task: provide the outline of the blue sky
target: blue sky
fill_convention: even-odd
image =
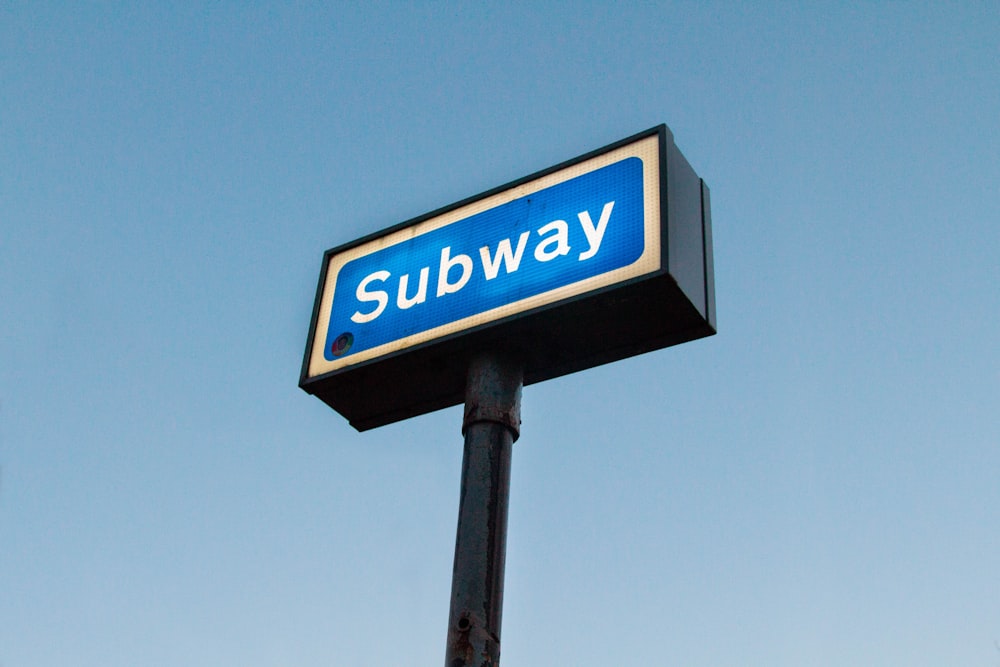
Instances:
[[[362,8],[338,4],[4,3],[0,13],[0,658],[2,667],[439,664],[443,662],[461,457],[459,407],[361,434],[296,385],[323,251],[663,123],[712,191],[719,335],[524,389],[522,436],[514,448],[503,636],[504,665],[1000,665],[1000,288],[1000,8],[994,3],[687,3],[375,4]]]

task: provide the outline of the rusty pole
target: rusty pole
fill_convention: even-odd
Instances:
[[[485,354],[473,359],[468,370],[463,424],[464,446],[460,502],[455,551],[445,667],[495,667],[499,664],[502,605],[512,444],[519,437],[520,419],[520,399],[523,380],[522,365],[515,360],[500,354]]]

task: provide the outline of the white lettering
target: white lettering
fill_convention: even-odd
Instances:
[[[615,202],[611,201],[604,205],[599,221],[596,227],[594,225],[590,216],[589,211],[584,211],[578,214],[578,217],[590,247],[584,252],[580,254],[579,260],[585,260],[595,256],[599,249]]]
[[[473,263],[471,258],[467,255],[459,254],[452,258],[450,256],[450,245],[441,250],[437,288],[437,296],[440,297],[446,294],[456,292],[463,288],[471,277],[473,270]],[[450,271],[456,264],[460,265],[461,275],[457,282],[453,283],[449,283],[448,276]]]
[[[530,232],[526,231],[521,234],[518,241],[516,250],[512,251],[510,238],[498,242],[496,254],[491,259],[488,245],[479,249],[486,280],[493,280],[499,273],[501,260],[505,266],[508,274],[517,272]]]
[[[407,309],[426,300],[427,287],[429,272],[429,267],[425,267],[420,270],[417,293],[412,299],[406,296],[409,274],[405,274],[400,278],[397,299],[397,306],[401,309]]]
[[[541,241],[536,248],[534,252],[535,259],[541,262],[546,262],[566,254],[570,253],[570,247],[568,241],[568,224],[563,220],[555,220],[545,225],[536,231],[539,235],[544,236],[551,231],[556,232],[551,236]],[[554,244],[555,248],[551,250],[546,250],[547,247]]]
[[[489,281],[497,278],[503,269],[508,276],[519,271],[532,231],[524,231],[517,238],[515,247],[512,238],[501,239],[492,249],[488,244],[478,248],[485,280]],[[461,254],[451,255],[451,246],[441,248],[438,267],[436,297],[458,292],[468,284],[474,273],[474,263],[471,255]],[[357,310],[349,319],[359,324],[371,322],[383,314],[390,302],[389,290],[382,289],[391,276],[388,270],[380,270],[367,275],[357,287],[355,295],[360,304],[371,304],[367,313]],[[543,263],[570,254],[569,225],[565,220],[556,219],[535,230],[540,238],[533,252],[534,259]],[[603,205],[599,220],[595,225],[589,211],[578,212],[577,216],[588,245],[587,249],[579,254],[580,261],[592,258],[599,252],[616,202],[610,201]],[[414,295],[409,294],[411,272],[399,276],[395,305],[402,311],[427,301],[431,267],[420,268]],[[459,275],[453,275],[457,267]]]
[[[357,299],[362,302],[370,302],[374,301],[378,303],[374,311],[367,314],[363,314],[359,311],[354,312],[350,319],[355,322],[361,324],[374,320],[383,312],[387,305],[389,300],[388,293],[380,290],[370,291],[366,289],[371,282],[376,280],[381,281],[387,281],[391,275],[389,271],[381,270],[373,273],[364,278],[358,286],[356,292]]]

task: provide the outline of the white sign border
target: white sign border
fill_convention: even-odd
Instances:
[[[413,347],[425,343],[634,278],[655,272],[661,268],[661,262],[660,139],[658,132],[518,185],[352,247],[329,257],[312,342],[307,375],[310,379]],[[639,157],[643,166],[644,248],[642,255],[632,264],[536,295],[460,319],[365,350],[329,361],[323,355],[338,273],[348,262],[403,242],[501,205],[631,157]]]

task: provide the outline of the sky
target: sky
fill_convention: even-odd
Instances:
[[[362,433],[297,386],[323,251],[663,124],[711,191],[718,335],[524,388],[521,437],[514,445],[502,638],[503,665],[682,665],[687,666],[1000,665],[1000,4],[973,2],[642,3],[0,3],[0,667],[417,665],[443,664],[462,457],[460,406]]]

